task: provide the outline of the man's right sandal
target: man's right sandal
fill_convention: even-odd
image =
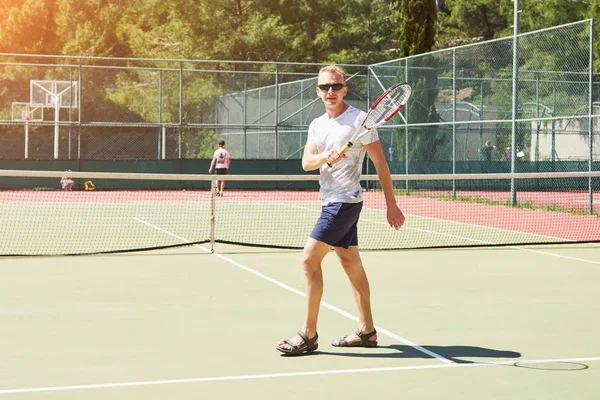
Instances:
[[[284,340],[284,344],[285,343],[291,346],[291,350],[280,346],[276,346],[276,349],[282,352],[286,355],[291,356],[295,356],[300,355],[314,351],[318,348],[318,343],[315,343],[318,338],[318,333],[313,338],[309,339],[304,332],[298,330],[297,334],[303,341],[297,344],[292,342],[291,339]]]

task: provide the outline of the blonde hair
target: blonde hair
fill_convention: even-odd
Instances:
[[[329,66],[322,67],[319,72],[319,75],[325,72],[333,73],[334,74],[338,74],[342,76],[344,83],[346,80],[346,74],[344,70],[340,67],[335,65],[327,65]]]

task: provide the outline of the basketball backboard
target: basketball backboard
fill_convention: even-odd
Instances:
[[[43,115],[43,107],[36,105],[31,105],[30,103],[20,102],[12,102],[12,121],[23,121],[38,122],[44,120]]]
[[[38,80],[30,80],[30,104],[50,108],[78,108],[78,98],[77,81],[72,81]]]

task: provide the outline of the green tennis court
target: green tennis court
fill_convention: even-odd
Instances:
[[[325,292],[319,327],[320,349],[314,354],[295,358],[283,357],[275,348],[277,341],[293,334],[300,325],[304,311],[303,284],[299,251],[217,245],[213,254],[203,245],[154,252],[72,257],[9,257],[0,259],[2,303],[0,309],[3,319],[0,395],[10,398],[37,399],[103,399],[107,397],[137,399],[259,398],[264,399],[336,398],[487,399],[592,399],[597,397],[600,378],[600,295],[597,284],[600,278],[600,247],[590,244],[434,250],[367,251],[362,256],[369,275],[380,346],[374,349],[343,349],[331,347],[328,342],[355,329],[355,308],[348,283],[333,253],[324,260]]]
[[[138,189],[83,192],[12,190],[0,192],[0,280],[2,328],[0,396],[19,399],[196,399],[201,398],[314,399],[448,399],[596,399],[600,380],[600,319],[600,247],[597,243],[600,223],[597,213],[585,214],[587,206],[597,210],[597,177],[593,175],[594,193],[577,190],[571,178],[560,175],[560,185],[544,186],[549,178],[543,174],[533,190],[518,193],[526,204],[506,205],[505,179],[476,178],[457,184],[452,177],[436,177],[435,184],[411,182],[411,195],[398,190],[398,200],[408,220],[398,233],[386,225],[384,196],[377,189],[365,191],[359,234],[363,260],[370,279],[373,308],[380,346],[374,349],[333,348],[328,343],[356,329],[355,304],[348,281],[333,253],[324,260],[325,290],[319,322],[319,351],[296,358],[284,357],[275,348],[277,342],[293,335],[301,326],[304,313],[304,280],[300,266],[301,248],[320,211],[317,191],[308,187],[292,190],[286,177],[275,177],[272,189],[262,176],[254,189],[232,183],[225,197],[215,198],[209,190],[174,190],[182,178],[178,176],[159,190]],[[64,256],[71,253],[118,253]],[[167,246],[173,247],[149,251],[133,251]],[[460,187],[454,194],[445,188]]]

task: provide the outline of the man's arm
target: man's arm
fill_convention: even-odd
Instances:
[[[212,172],[213,166],[214,166],[216,161],[216,157],[213,157],[212,162],[211,160],[211,164],[208,171],[210,175]]]
[[[396,202],[391,175],[381,147],[380,141],[376,141],[364,146],[371,160],[376,168],[379,179],[384,193],[387,209],[387,218],[389,225],[397,230],[404,224],[405,218],[402,212],[399,208]]]
[[[308,140],[305,146],[302,161],[302,166],[304,171],[310,171],[318,169],[327,161],[327,157],[325,153],[318,153],[318,149],[316,144],[313,140]]]
[[[343,158],[347,157],[346,153],[340,156],[337,149],[332,150],[320,153],[318,153],[318,149],[316,144],[313,140],[308,140],[304,150],[302,161],[302,166],[304,171],[310,171],[318,169],[329,160],[332,164],[338,162]]]

